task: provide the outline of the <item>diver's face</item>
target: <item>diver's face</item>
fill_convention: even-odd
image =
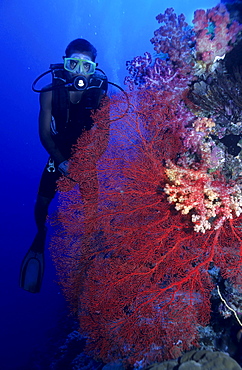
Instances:
[[[67,75],[68,74],[70,78],[73,78],[75,76],[85,76],[88,80],[90,77],[89,73],[88,75],[88,70],[89,68],[87,63],[83,63],[82,68],[83,69],[81,72],[79,68],[78,70],[73,72],[67,71]],[[69,58],[73,58],[80,59],[88,61],[92,61],[92,59],[90,53],[87,53],[83,52],[81,53],[75,53],[71,54]],[[75,66],[73,64],[73,68],[73,70]],[[72,69],[72,66],[70,66],[71,67]]]

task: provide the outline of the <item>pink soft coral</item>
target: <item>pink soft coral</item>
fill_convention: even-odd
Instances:
[[[222,57],[233,48],[231,44],[235,42],[235,38],[238,33],[242,30],[242,25],[239,25],[238,22],[234,21],[231,24],[230,18],[225,6],[222,4],[220,4],[215,7],[207,11],[203,10],[199,10],[195,11],[194,16],[193,25],[194,23],[194,30],[196,33],[196,44],[197,58],[203,61],[205,65],[209,65],[213,63],[217,57]]]

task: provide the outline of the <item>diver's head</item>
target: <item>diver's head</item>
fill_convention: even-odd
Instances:
[[[97,55],[97,51],[95,47],[88,41],[84,39],[80,38],[78,38],[69,43],[65,51],[65,53],[67,58],[71,56],[74,53],[84,53],[88,55],[94,63]]]
[[[88,42],[87,40],[83,39],[76,39],[69,44],[66,49],[66,55],[67,56],[63,57],[64,61],[64,68],[67,72],[68,79],[72,79],[73,77],[80,76],[84,76],[88,81],[90,77],[95,71],[96,65],[95,60],[97,52],[93,45]]]

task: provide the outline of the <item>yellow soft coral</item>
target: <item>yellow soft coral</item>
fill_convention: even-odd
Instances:
[[[175,208],[183,214],[187,214],[192,212],[191,219],[194,224],[194,231],[205,233],[207,230],[212,228],[217,229],[222,226],[225,220],[233,218],[233,216],[238,217],[242,212],[242,196],[240,188],[236,185],[231,185],[221,181],[219,182],[214,179],[212,174],[207,173],[204,169],[200,170],[194,170],[177,166],[169,161],[166,173],[169,180],[164,189],[165,192],[168,196],[168,201],[175,204]]]
[[[200,132],[203,131],[205,132],[210,131],[211,128],[215,127],[215,123],[212,119],[204,117],[199,117],[194,121],[193,126],[196,132]]]

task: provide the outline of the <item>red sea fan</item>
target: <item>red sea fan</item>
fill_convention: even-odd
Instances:
[[[129,93],[131,109],[128,115],[111,123],[109,142],[105,152],[98,147],[98,142],[107,142],[101,138],[106,135],[107,111],[99,111],[95,118],[95,126],[100,129],[96,145],[80,140],[73,156],[70,176],[78,182],[75,188],[63,193],[59,210],[59,230],[52,242],[52,251],[64,293],[79,316],[80,330],[87,338],[87,349],[90,354],[107,362],[121,358],[127,366],[135,363],[141,367],[153,361],[175,357],[197,343],[198,325],[208,324],[210,312],[210,293],[213,288],[208,270],[211,262],[215,263],[226,278],[239,279],[241,271],[241,239],[240,218],[227,221],[220,229],[200,234],[194,232],[189,216],[180,214],[168,203],[164,188],[167,179],[165,171],[167,158],[175,162],[183,150],[184,125],[190,120],[190,115],[180,103],[169,100],[170,94],[160,93],[158,100],[156,91],[141,91]],[[112,119],[118,118],[125,103],[118,95],[112,102],[110,109]],[[94,171],[98,182],[98,197],[91,197]],[[59,182],[59,190],[68,190],[72,180]],[[87,154],[95,161],[83,161]],[[83,190],[83,173],[87,194]]]

